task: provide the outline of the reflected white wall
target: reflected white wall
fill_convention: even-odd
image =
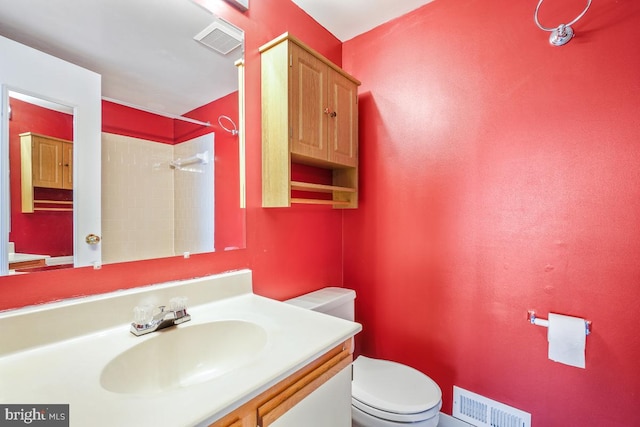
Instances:
[[[186,252],[194,253],[205,252],[210,252],[214,250],[214,167],[214,134],[211,133],[174,146],[174,160],[185,159],[193,159],[196,155],[200,156],[199,162],[175,168],[174,177],[174,191],[175,235],[174,246],[176,255]],[[202,158],[207,159],[206,163],[202,162]]]

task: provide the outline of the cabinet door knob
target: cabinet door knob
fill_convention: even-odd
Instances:
[[[331,109],[327,107],[324,109],[324,113],[328,115],[333,118],[337,116],[337,113],[335,111],[331,111]]]

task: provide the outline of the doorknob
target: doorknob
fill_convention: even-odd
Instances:
[[[86,236],[85,240],[87,244],[91,245],[95,245],[99,243],[101,239],[100,238],[100,237],[94,234],[90,234]]]

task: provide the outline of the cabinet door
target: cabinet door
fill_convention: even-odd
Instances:
[[[73,189],[73,144],[64,142],[62,144],[62,188],[67,189]]]
[[[61,169],[63,153],[61,143],[58,141],[34,136],[32,140],[33,184],[34,187],[56,188],[62,188],[62,176]]]
[[[291,141],[290,148],[291,153],[313,159],[327,160],[326,131],[326,121],[327,115],[325,111],[327,107],[326,90],[328,66],[305,50],[290,42],[291,66],[290,74],[291,78],[291,89],[289,94],[290,110]]]
[[[357,102],[357,85],[341,74],[332,70],[329,74],[328,85],[328,101],[329,109],[327,133],[328,137],[328,160],[335,163],[353,167],[357,166],[358,160],[358,125]]]
[[[334,376],[272,423],[270,427],[343,427],[351,427],[351,367],[348,366]]]
[[[263,404],[258,407],[258,427],[297,427],[303,425],[307,427],[350,427],[351,385],[351,371],[350,367],[352,360],[349,344],[345,343],[303,369],[311,369],[301,377],[292,381],[284,380],[284,389],[273,395]],[[333,413],[325,413],[327,407],[332,408]]]

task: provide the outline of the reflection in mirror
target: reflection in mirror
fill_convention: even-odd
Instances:
[[[102,233],[103,263],[109,263],[233,249],[244,247],[244,216],[240,199],[239,136],[219,128],[214,134],[208,122],[224,113],[238,117],[238,93],[237,91],[194,110],[188,114],[195,122],[150,113],[109,101],[103,101],[102,164]]]
[[[73,266],[73,190],[72,173],[73,145],[73,109],[68,107],[14,91],[9,91],[9,124],[10,222],[8,253],[9,270],[20,272],[31,272]]]
[[[210,133],[172,145],[159,143],[149,140],[108,133],[104,133],[102,138],[103,214],[102,218],[103,248],[103,263],[119,262],[147,258],[164,257],[187,253],[210,252],[214,250],[215,215],[214,134]]]
[[[102,174],[101,247],[103,264],[205,252],[245,248],[245,220],[243,192],[242,124],[240,120],[237,61],[243,58],[243,32],[193,2],[187,1],[169,1],[156,8],[141,0],[115,1],[98,0],[89,8],[77,0],[27,0],[23,2],[0,2],[0,35],[102,74]],[[70,221],[55,229],[66,237],[52,237],[57,243],[72,240],[71,247],[84,244],[86,232],[73,236],[63,229],[74,227]],[[68,260],[68,250],[54,251],[47,248],[51,259]],[[64,217],[65,211],[48,211],[46,215]],[[11,200],[12,209],[21,207],[21,200]],[[218,121],[221,116],[229,117],[234,124]],[[11,240],[17,240],[18,229],[13,227]],[[237,125],[240,135],[226,131]],[[47,133],[27,129],[19,132]],[[33,217],[45,215],[43,211],[33,213]],[[74,135],[56,137],[72,140]],[[77,182],[82,182],[82,175],[76,175]],[[20,224],[12,215],[11,223]],[[82,205],[74,214],[81,215]],[[17,241],[16,251],[22,251]]]

